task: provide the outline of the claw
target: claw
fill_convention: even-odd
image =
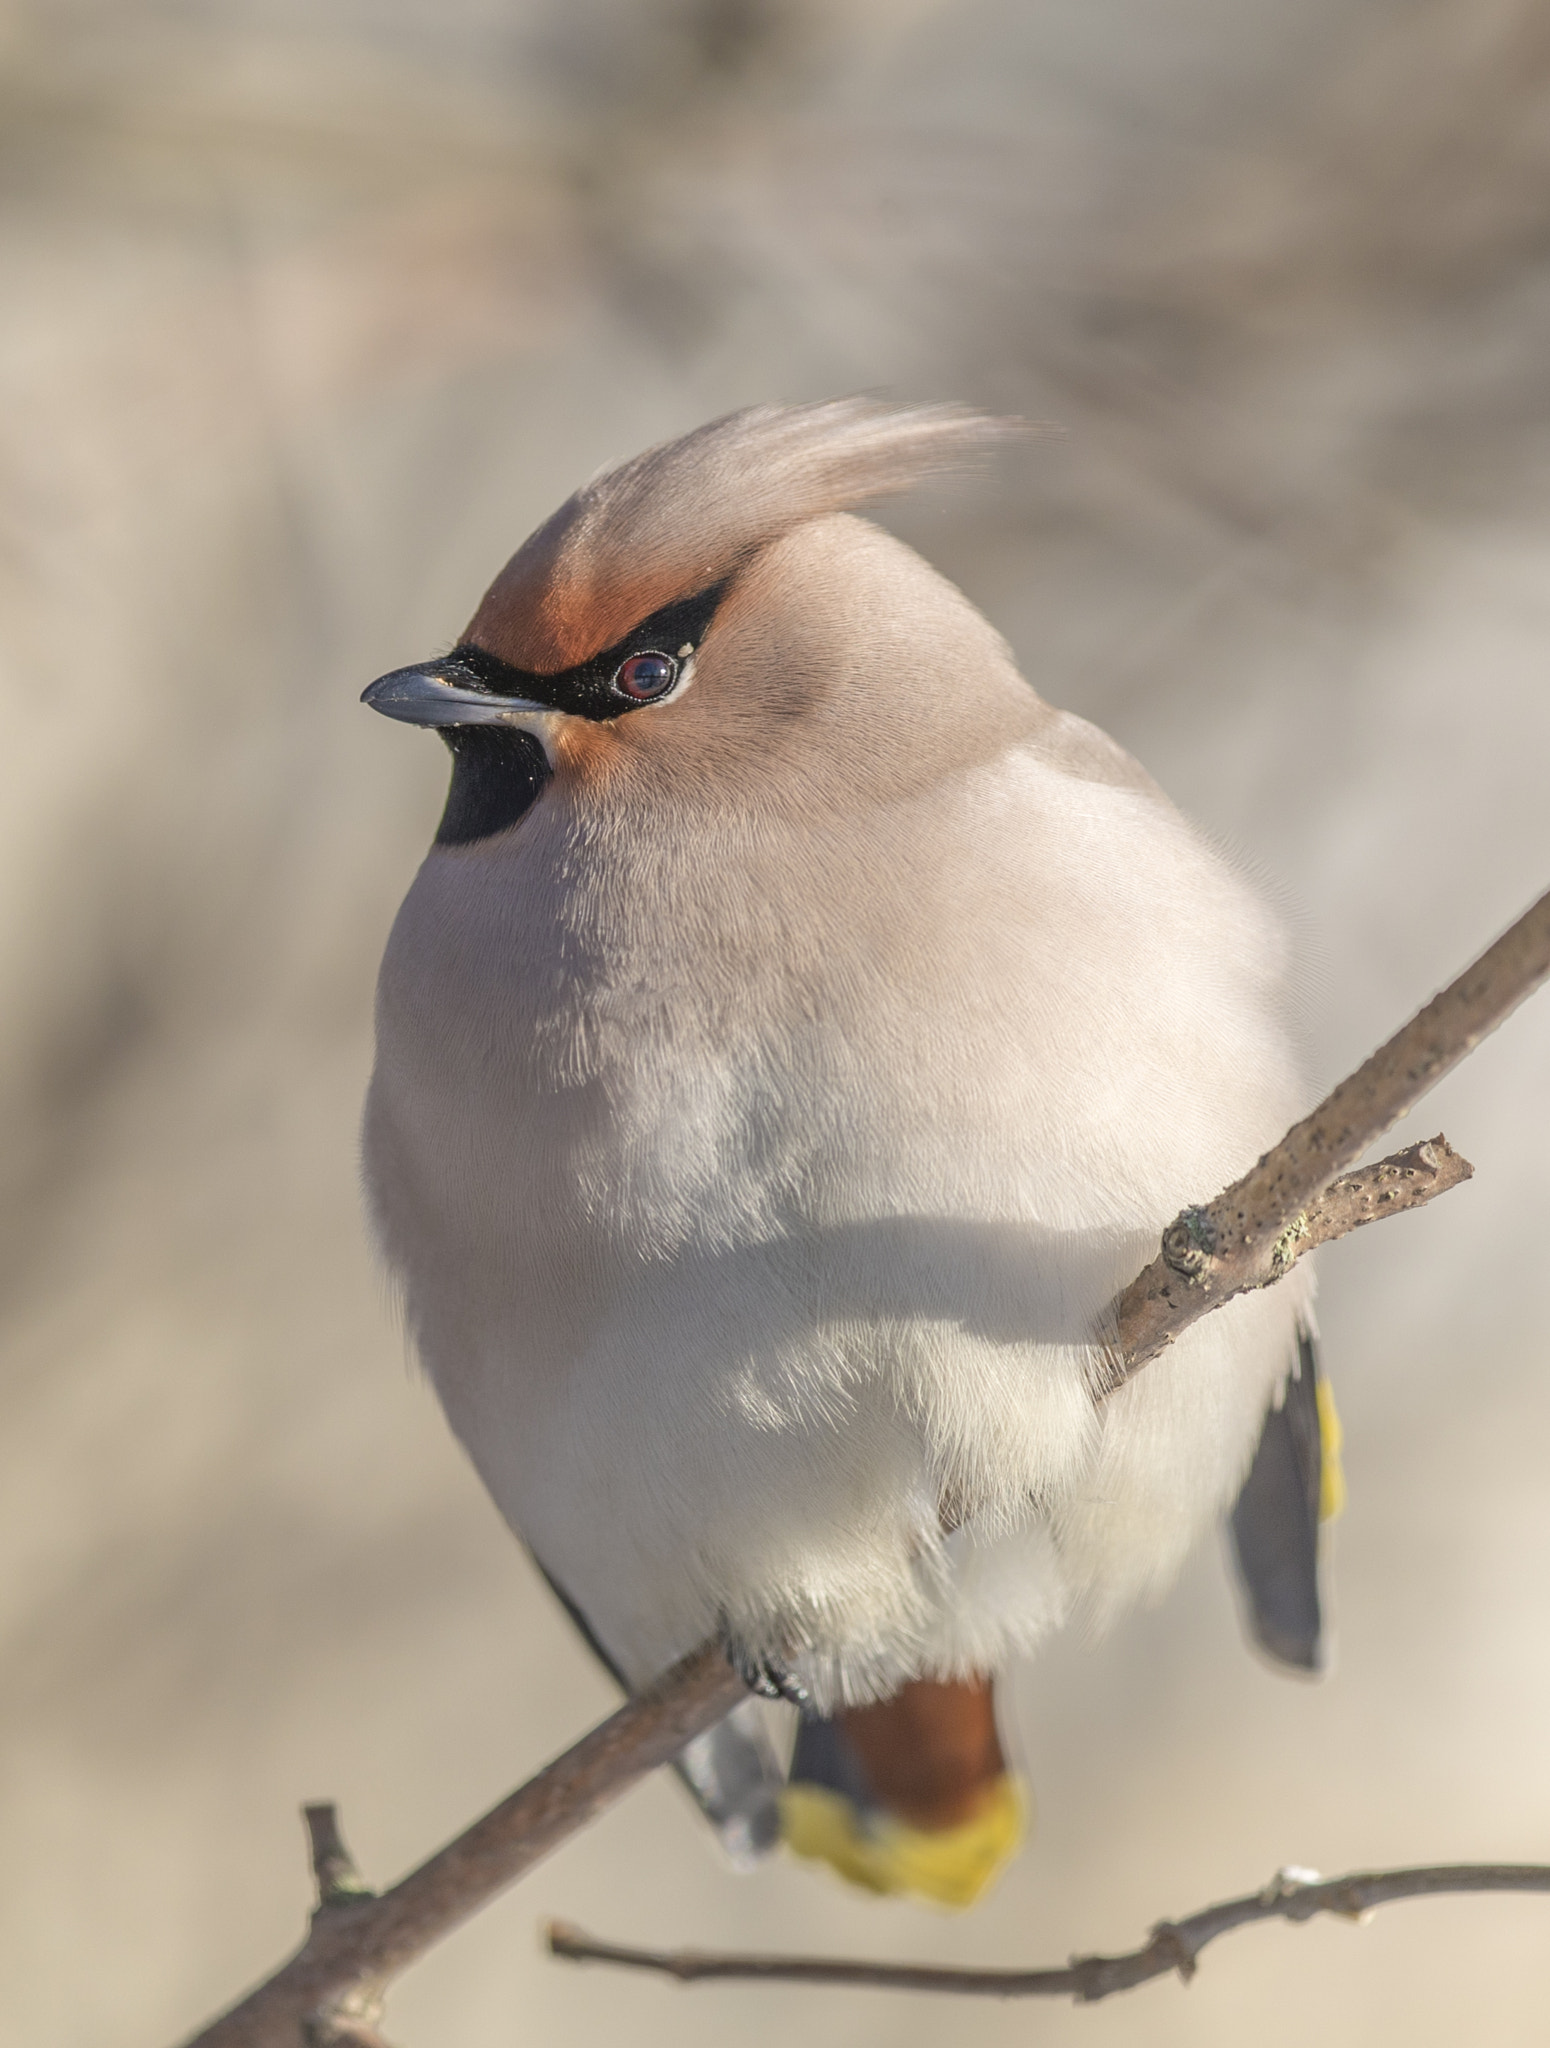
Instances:
[[[807,1689],[788,1667],[773,1660],[765,1659],[762,1665],[762,1672],[767,1682],[773,1686],[775,1695],[800,1709],[806,1709],[810,1704],[810,1695]]]
[[[755,1654],[727,1625],[722,1625],[722,1638],[725,1655],[735,1673],[749,1690],[757,1696],[773,1701],[783,1700],[799,1708],[806,1708],[810,1703],[810,1696],[806,1688],[784,1663],[776,1659]]]

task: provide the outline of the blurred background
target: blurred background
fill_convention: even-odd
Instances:
[[[297,1803],[333,1795],[367,1877],[392,1879],[609,1708],[611,1693],[485,1503],[406,1358],[358,1220],[355,1145],[376,957],[440,809],[441,749],[356,707],[369,678],[452,640],[490,575],[536,520],[595,467],[740,403],[872,389],[1018,411],[1055,427],[991,475],[886,513],[1008,632],[1038,689],[1112,729],[1280,900],[1302,948],[1311,1090],[1332,1084],[1550,881],[1550,14],[1531,0],[12,0],[0,10],[0,932],[4,1382],[0,1429],[0,2034],[35,2048],[163,2048],[287,1951],[309,1903]],[[1189,1989],[1169,1981],[1090,2011],[732,1987],[683,1991],[544,1961],[534,1928],[552,1912],[618,1937],[1011,1962],[1131,1945],[1153,1920],[1262,1883],[1278,1865],[1550,1858],[1550,1378],[1544,1305],[1550,997],[1541,996],[1431,1099],[1406,1136],[1447,1129],[1479,1177],[1438,1206],[1324,1255],[1323,1333],[1347,1425],[1351,1505],[1335,1536],[1336,1670],[1311,1687],[1272,1675],[1242,1648],[1220,1555],[1099,1644],[1066,1639],[1017,1680],[1015,1739],[1040,1801],[1038,1839],[988,1903],[964,1920],[866,1900],[789,1863],[734,1879],[670,1781],[648,1784],[402,1981],[388,2028],[410,2048],[653,2042],[1224,2044],[1542,2042],[1550,1905],[1461,1899],[1391,1908],[1369,1925],[1255,1929],[1213,1950]]]

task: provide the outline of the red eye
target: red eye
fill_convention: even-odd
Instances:
[[[679,673],[677,660],[660,652],[644,652],[630,657],[620,666],[613,679],[613,687],[622,695],[636,702],[648,702],[662,697],[675,683]]]

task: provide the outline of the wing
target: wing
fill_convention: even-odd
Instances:
[[[786,1776],[773,1747],[759,1703],[751,1698],[737,1705],[720,1724],[690,1741],[672,1767],[718,1835],[725,1852],[736,1868],[750,1868],[774,1847],[780,1836],[780,1796]],[[585,1615],[535,1555],[533,1561],[591,1651],[627,1695],[632,1689]]]
[[[1326,1384],[1320,1378],[1315,1338],[1307,1328],[1300,1329],[1297,1367],[1285,1383],[1281,1405],[1268,1410],[1258,1448],[1229,1523],[1232,1548],[1245,1601],[1247,1626],[1254,1641],[1276,1662],[1302,1672],[1319,1672],[1326,1659],[1319,1570],[1320,1526],[1339,1506],[1338,1425]]]

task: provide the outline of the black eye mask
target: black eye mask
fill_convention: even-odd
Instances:
[[[440,660],[392,672],[369,687],[362,700],[389,716],[436,727],[453,757],[453,776],[436,844],[468,844],[515,825],[536,800],[553,771],[537,737],[500,719],[499,705],[541,707],[604,722],[671,697],[687,663],[710,624],[726,587],[725,581],[657,610],[613,645],[571,669],[547,674],[523,670],[471,644],[461,644]]]
[[[521,700],[597,721],[608,721],[670,695],[684,663],[697,648],[724,593],[725,583],[665,606],[642,621],[617,642],[572,669],[548,673],[526,671],[470,644],[459,644],[435,668],[447,681],[485,696]],[[664,681],[651,673],[647,689],[635,689],[626,670],[642,668],[642,657],[657,656],[671,668]]]
[[[455,646],[445,666],[460,668],[467,687],[486,693],[551,705],[557,710],[599,721],[610,720],[670,694],[682,665],[697,648],[727,587],[722,583],[657,610],[617,642],[572,669],[546,674],[523,670],[471,645]],[[620,674],[640,656],[662,656],[674,669],[664,686],[636,694]]]

